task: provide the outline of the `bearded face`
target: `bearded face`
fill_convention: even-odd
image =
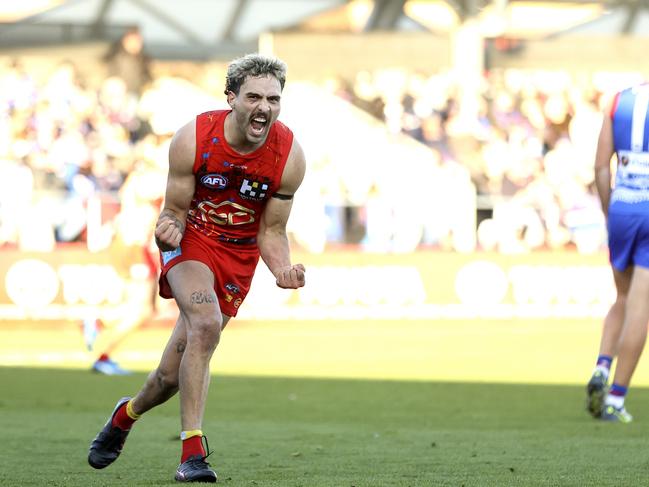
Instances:
[[[241,86],[238,95],[232,92],[228,93],[228,101],[233,111],[235,126],[237,132],[234,137],[239,144],[250,147],[257,147],[265,141],[271,126],[277,119],[280,112],[281,86],[279,81],[273,76],[268,75],[257,77],[248,77]]]

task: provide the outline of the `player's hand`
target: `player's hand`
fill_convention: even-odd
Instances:
[[[163,214],[159,218],[155,230],[155,240],[156,244],[161,251],[168,251],[175,250],[180,244],[183,234],[183,225],[175,215]]]
[[[305,286],[305,267],[301,264],[296,264],[289,267],[278,270],[275,275],[276,279],[276,283],[278,287],[286,289],[296,289]]]

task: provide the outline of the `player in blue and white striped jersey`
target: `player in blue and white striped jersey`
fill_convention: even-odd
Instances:
[[[633,419],[624,406],[625,396],[646,341],[649,316],[649,84],[641,84],[619,92],[607,108],[598,140],[595,164],[595,181],[607,222],[610,260],[618,296],[605,317],[597,364],[587,387],[587,408],[592,415],[600,419],[627,423]],[[617,357],[615,373],[611,386],[607,389],[610,366]],[[614,153],[617,157],[615,184],[611,186],[612,176],[611,160]]]

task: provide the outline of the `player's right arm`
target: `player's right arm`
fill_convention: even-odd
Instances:
[[[158,247],[161,251],[167,251],[174,250],[180,245],[185,229],[187,214],[195,191],[195,181],[193,169],[196,147],[196,136],[195,121],[193,120],[178,130],[172,139],[169,151],[169,168],[164,206],[158,218],[155,230],[155,240]]]
[[[603,212],[607,216],[611,192],[611,159],[614,152],[612,110],[615,98],[608,102],[605,106],[603,120],[598,140],[595,161],[595,182]]]

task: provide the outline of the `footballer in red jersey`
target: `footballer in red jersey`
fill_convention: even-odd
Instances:
[[[198,115],[195,124],[197,149],[193,169],[195,184],[194,194],[187,215],[187,224],[181,245],[174,250],[161,253],[162,269],[160,280],[160,295],[165,298],[173,297],[166,275],[169,269],[181,262],[188,260],[196,260],[202,262],[210,268],[215,277],[215,290],[222,313],[234,317],[249,289],[259,256],[259,251],[256,240],[265,206],[271,195],[276,195],[293,142],[293,133],[278,120],[270,126],[265,143],[251,153],[243,154],[235,151],[228,143],[224,135],[225,120],[232,111],[215,111]]]
[[[216,482],[216,474],[205,460],[207,455],[202,429],[203,415],[210,377],[208,364],[219,342],[221,332],[231,317],[235,316],[249,288],[259,257],[263,260],[275,277],[280,288],[294,289],[305,285],[305,267],[291,262],[286,227],[295,194],[305,174],[305,160],[303,151],[290,130],[278,120],[287,67],[281,60],[252,53],[235,60],[228,67],[225,92],[230,110],[205,112],[179,129],[172,139],[169,154],[169,168],[164,206],[156,223],[155,238],[161,253],[160,293],[162,297],[174,298],[180,310],[180,315],[157,368],[152,372],[142,388],[133,398],[127,396],[118,401],[108,421],[91,444],[88,461],[95,468],[104,468],[116,460],[133,424],[143,413],[164,402],[180,391],[182,452],[175,479],[182,482]]]

